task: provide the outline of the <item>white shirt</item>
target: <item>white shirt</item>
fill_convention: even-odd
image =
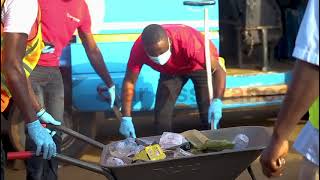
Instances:
[[[38,1],[36,0],[5,0],[3,7],[1,10],[1,21],[3,24],[4,28],[4,32],[18,33],[22,33],[29,34],[34,23],[36,19],[38,11]]]
[[[294,57],[299,59],[313,64],[319,66],[319,0],[309,0],[303,19],[301,23],[296,41],[295,47],[293,53]]]

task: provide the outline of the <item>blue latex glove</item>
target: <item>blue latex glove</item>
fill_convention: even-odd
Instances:
[[[113,108],[115,100],[116,95],[115,92],[115,87],[113,84],[113,86],[108,89],[108,90],[110,97],[110,108]]]
[[[122,117],[120,128],[119,127],[119,132],[127,138],[129,137],[136,138],[136,136],[134,126],[132,122],[132,117]]]
[[[51,135],[41,124],[39,120],[36,120],[36,121],[29,123],[26,125],[30,138],[33,140],[37,147],[36,151],[36,155],[39,156],[42,149],[44,159],[50,159],[50,158],[55,156],[56,154],[56,146],[53,140]]]
[[[51,136],[52,138],[56,133],[56,131],[51,131],[50,129],[46,128],[45,129]]]
[[[61,126],[61,122],[54,119],[50,114],[45,111],[45,109],[41,109],[37,114],[37,116],[39,119],[40,120],[43,122],[48,123],[59,126],[60,124]]]
[[[216,98],[214,99],[213,99],[210,105],[208,112],[208,122],[210,125],[213,121],[214,125],[214,129],[217,129],[217,127],[222,117],[222,108],[223,104],[221,100],[222,99]]]

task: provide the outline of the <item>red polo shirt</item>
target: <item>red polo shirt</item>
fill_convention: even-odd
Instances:
[[[89,11],[86,2],[83,0],[39,0],[39,4],[41,9],[41,13],[42,33],[44,42],[52,44],[54,47],[54,52],[50,53],[42,54],[39,60],[39,65],[46,66],[59,66],[59,61],[63,48],[68,44],[72,37],[76,29],[80,30],[87,33],[91,33],[91,21]]]
[[[184,25],[170,25],[161,25],[166,31],[168,36],[171,41],[171,51],[172,55],[166,64],[160,65],[154,62],[149,58],[144,50],[142,42],[141,36],[137,39],[132,48],[130,56],[127,67],[134,73],[139,73],[143,65],[146,64],[153,68],[155,70],[164,73],[174,75],[182,75],[199,70],[205,70],[205,56],[204,39],[204,35],[195,29],[191,27]],[[218,51],[210,40],[211,57],[218,60]]]

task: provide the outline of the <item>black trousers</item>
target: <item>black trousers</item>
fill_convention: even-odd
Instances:
[[[40,157],[35,157],[31,158],[26,161],[27,165],[26,169],[27,171],[27,180],[57,180],[58,178],[58,171],[57,173],[58,167],[58,162],[55,158],[51,158],[51,160],[44,160],[41,155]],[[36,145],[28,135],[26,135],[26,150],[32,151],[36,151]],[[58,133],[53,137],[53,139],[57,147],[57,153],[60,153],[61,148],[60,147],[62,139],[61,138],[61,133],[56,132]]]
[[[59,68],[53,67],[49,67],[37,66],[31,74],[29,78],[31,81],[32,87],[42,107],[45,107],[47,112],[51,114],[56,120],[63,121],[64,103],[64,89],[62,77],[61,73]],[[43,160],[42,157],[35,157],[27,160],[27,180],[57,180],[58,162],[56,159],[47,160]],[[53,139],[57,147],[57,152],[60,153],[61,139],[61,133],[57,132]],[[28,137],[26,139],[26,150],[36,151],[36,147],[33,141]]]
[[[206,70],[200,70],[191,73],[187,75],[174,76],[161,73],[158,86],[156,97],[155,112],[155,124],[157,129],[157,133],[160,134],[166,131],[173,131],[172,124],[172,117],[176,101],[183,87],[190,78],[193,83],[195,91],[196,99],[199,111],[201,122],[201,129],[209,129],[208,122],[208,110],[210,103],[208,90],[207,83],[207,79]]]
[[[4,175],[5,163],[5,159],[6,155],[5,157],[5,152],[3,148],[2,140],[0,140],[1,142],[1,174],[0,178],[2,178],[0,180],[4,180]]]

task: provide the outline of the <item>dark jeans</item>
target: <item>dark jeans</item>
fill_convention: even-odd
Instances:
[[[56,120],[63,121],[64,105],[64,89],[62,77],[59,68],[55,67],[49,67],[37,66],[34,70],[30,76],[31,83],[34,91],[42,107],[44,107],[48,113],[52,115]],[[57,180],[57,175],[58,163],[56,159],[47,160],[43,160],[41,156],[39,157],[34,157],[28,160],[27,161],[27,180]],[[56,144],[57,148],[57,152],[60,153],[61,147],[61,133],[57,132],[53,139]],[[36,147],[32,140],[27,136],[26,141],[26,150],[36,151]]]
[[[187,75],[177,76],[168,75],[161,73],[158,86],[156,98],[155,111],[155,124],[157,128],[157,133],[160,134],[166,131],[173,131],[172,124],[172,117],[176,101],[183,87],[190,78],[193,83],[195,91],[196,99],[199,111],[201,122],[201,129],[208,129],[208,121],[207,123],[208,115],[208,108],[210,104],[207,83],[207,76],[205,70],[198,70],[200,71],[193,72]]]
[[[1,142],[1,173],[0,177],[1,179],[0,180],[4,180],[4,176],[5,162],[5,152],[3,148],[2,139]]]

